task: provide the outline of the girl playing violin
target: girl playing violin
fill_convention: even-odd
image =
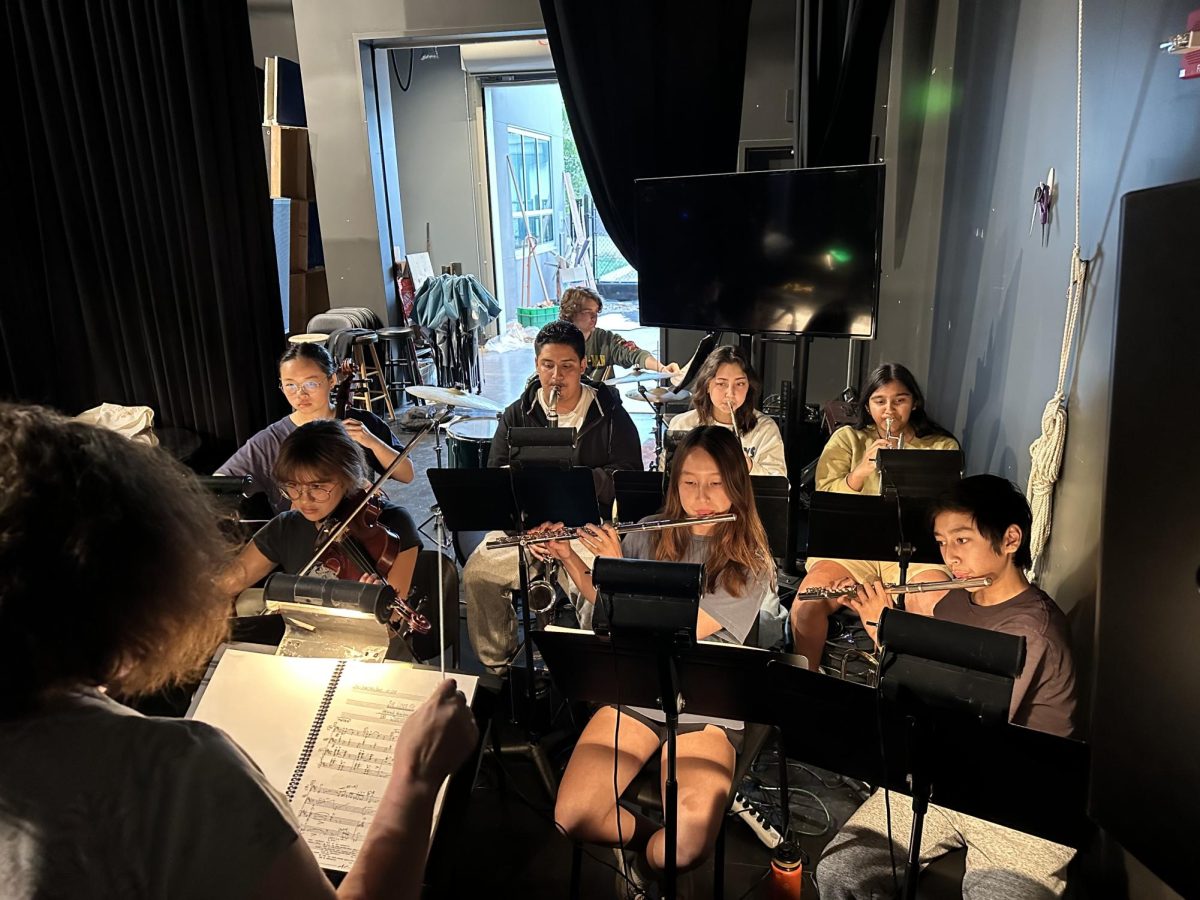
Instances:
[[[586,526],[577,537],[595,555],[705,563],[707,583],[698,611],[697,638],[737,644],[747,643],[761,610],[779,610],[775,574],[764,529],[755,509],[750,479],[741,446],[729,430],[711,425],[691,430],[676,450],[664,513],[674,519],[734,511],[738,519],[733,522],[628,534],[623,543],[611,526]],[[572,838],[617,846],[622,837],[629,851],[645,850],[646,859],[656,872],[665,866],[665,835],[657,826],[614,803],[614,765],[617,793],[622,792],[665,740],[665,720],[660,710],[602,707],[585,728],[564,773],[556,803],[555,820]],[[681,715],[677,744],[678,807],[677,862],[680,872],[696,867],[711,853],[725,810],[740,733],[687,713]],[[567,541],[529,547],[538,554],[558,558],[586,600],[594,602],[597,593],[588,570]],[[614,726],[619,716],[619,749],[614,741]]]
[[[214,473],[238,477],[249,475],[265,490],[275,513],[291,508],[292,502],[278,487],[271,476],[276,459],[284,440],[300,426],[309,422],[336,419],[332,391],[345,375],[335,373],[336,366],[329,352],[318,343],[289,344],[279,363],[279,386],[292,409],[291,413],[256,434]],[[383,473],[402,447],[385,422],[370,411],[347,407],[342,422],[348,435],[365,450],[367,463],[378,473]],[[412,462],[405,460],[391,476],[402,483],[410,483],[414,476]]]
[[[292,508],[281,512],[255,534],[219,579],[223,590],[233,597],[277,568],[288,574],[298,574],[312,558],[319,546],[319,529],[334,513],[352,511],[366,482],[363,452],[341,421],[319,420],[303,424],[281,443],[271,476]],[[387,573],[381,573],[402,598],[407,596],[421,540],[407,511],[377,496],[382,508],[378,522],[399,537],[400,552]],[[314,577],[337,578],[344,574],[320,562],[308,574]]]

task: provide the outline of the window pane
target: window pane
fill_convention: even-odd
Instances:
[[[552,209],[552,195],[550,153],[550,143],[540,139],[537,143],[537,158],[540,204],[539,209]]]
[[[526,210],[533,210],[541,208],[537,180],[537,172],[536,139],[525,135],[523,139],[524,161],[524,177]]]
[[[522,154],[522,139],[520,134],[508,131],[508,153],[517,181],[517,186],[521,184],[522,173],[524,169]],[[513,186],[511,179],[505,171],[501,176],[508,185],[511,198],[511,204],[513,212],[520,212],[520,201],[517,188]],[[519,190],[524,191],[523,186]]]
[[[513,218],[514,239],[517,249],[520,249],[525,237],[525,232],[524,221],[518,212]]]

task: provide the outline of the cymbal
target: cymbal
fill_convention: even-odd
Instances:
[[[429,402],[496,413],[503,412],[504,407],[483,396],[463,391],[458,388],[447,388],[424,385],[418,385],[405,388],[406,392],[412,396]]]
[[[674,377],[677,373],[654,371],[643,369],[635,369],[628,374],[611,378],[602,382],[606,385],[614,386],[619,384],[649,381],[665,381]]]
[[[648,391],[644,395],[636,389],[626,392],[626,397],[637,400],[644,400],[652,405],[667,405],[673,403],[682,403],[690,401],[691,393],[687,388],[676,391],[666,391],[660,388]]]

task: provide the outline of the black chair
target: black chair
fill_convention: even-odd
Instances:
[[[385,388],[393,397],[394,406],[401,406],[407,401],[414,401],[421,406],[424,401],[406,396],[405,388],[422,383],[420,372],[420,360],[423,354],[428,359],[431,351],[417,349],[420,336],[418,325],[392,326],[376,330],[376,334],[384,341],[385,348],[383,364]]]

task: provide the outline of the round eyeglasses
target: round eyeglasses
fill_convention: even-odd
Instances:
[[[280,486],[283,494],[292,501],[297,501],[305,497],[315,502],[324,502],[331,496],[332,488],[320,485],[292,483],[285,483]]]
[[[316,392],[321,386],[320,382],[314,380],[310,380],[299,384],[293,383],[280,383],[280,386],[286,394],[293,395],[300,391],[310,394]]]

